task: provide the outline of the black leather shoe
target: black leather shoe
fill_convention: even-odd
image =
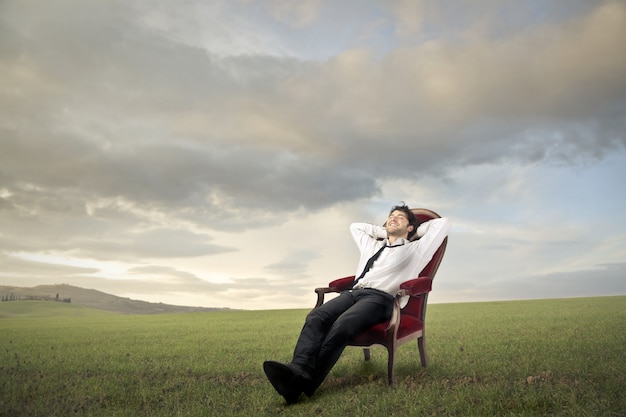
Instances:
[[[292,404],[297,402],[303,391],[302,384],[302,376],[298,375],[294,371],[289,365],[275,361],[265,361],[263,364],[264,371],[267,377],[276,391],[285,398],[287,404]]]
[[[287,366],[291,368],[294,373],[299,377],[299,383],[303,391],[308,397],[312,396],[319,385],[311,376],[311,373],[299,366],[294,364],[288,364]]]
[[[320,384],[311,379],[305,379],[304,382],[305,380],[303,387],[303,391],[308,398],[312,397],[312,396]]]

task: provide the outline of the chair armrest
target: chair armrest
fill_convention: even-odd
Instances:
[[[432,289],[432,278],[428,277],[420,277],[418,278],[409,280],[404,282],[400,285],[400,289],[406,291],[401,295],[409,295],[413,296],[430,292]]]
[[[348,276],[343,278],[337,279],[329,283],[329,287],[334,291],[339,292],[351,289],[354,281],[355,277],[353,274],[352,276]]]
[[[415,296],[428,293],[432,290],[432,278],[428,277],[420,277],[418,278],[409,280],[404,282],[400,285],[400,289],[396,294],[394,298],[394,306],[391,318],[387,330],[391,338],[390,340],[394,340],[396,334],[399,328],[401,312],[401,300],[407,296]]]
[[[346,290],[351,289],[355,276],[349,276],[335,280],[329,283],[328,287],[323,287],[315,288],[315,293],[317,293],[317,301],[314,309],[320,306],[324,303],[324,297],[326,293],[339,292]]]

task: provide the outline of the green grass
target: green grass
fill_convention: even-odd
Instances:
[[[569,416],[624,416],[626,409],[626,296],[576,299],[429,305],[427,325],[427,349],[430,361],[428,369],[421,368],[415,342],[400,347],[396,363],[396,388],[386,386],[386,350],[374,348],[371,362],[365,363],[359,348],[348,348],[323,385],[311,399],[303,397],[300,403],[288,407],[266,380],[261,367],[265,359],[288,360],[308,310],[238,311],[153,315],[119,315],[62,303],[26,301],[0,303],[0,416],[261,416]]]

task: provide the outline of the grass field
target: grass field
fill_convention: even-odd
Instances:
[[[360,349],[348,348],[323,385],[311,399],[303,397],[300,403],[288,407],[263,376],[262,363],[265,359],[288,360],[307,310],[238,311],[152,315],[120,315],[64,303],[25,301],[0,303],[0,416],[280,416],[626,416],[626,296],[594,298],[430,305],[428,310],[427,347],[430,363],[427,369],[420,368],[416,343],[401,346],[396,364],[396,388],[386,386],[386,350],[374,348],[371,362],[364,362]]]

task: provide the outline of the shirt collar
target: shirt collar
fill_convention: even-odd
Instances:
[[[401,246],[404,245],[409,242],[409,241],[403,238],[398,238],[393,245],[390,245],[388,239],[385,239],[385,245],[389,247]]]

